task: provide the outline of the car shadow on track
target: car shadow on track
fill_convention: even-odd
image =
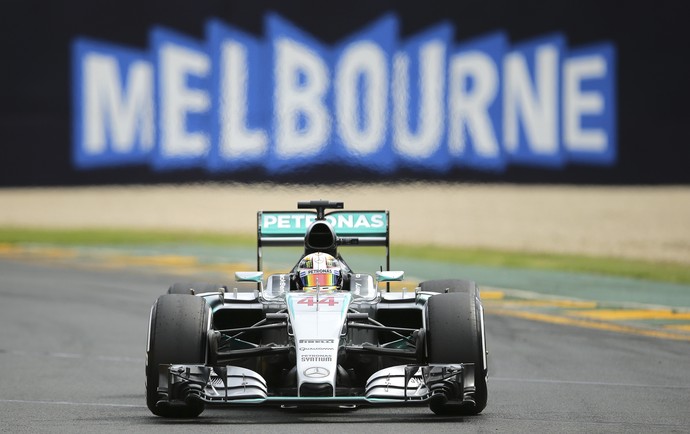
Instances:
[[[371,409],[313,410],[262,408],[243,408],[226,410],[228,409],[206,410],[200,417],[193,419],[168,419],[152,416],[142,423],[165,425],[223,425],[227,424],[238,425],[265,425],[342,423],[346,424],[401,423],[455,423],[462,422],[467,418],[462,416],[437,416],[427,409],[419,409],[422,411],[413,411],[397,409]]]

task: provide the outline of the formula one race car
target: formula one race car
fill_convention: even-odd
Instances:
[[[146,403],[153,414],[165,417],[196,417],[208,406],[273,405],[287,407],[338,407],[427,405],[435,414],[472,415],[482,412],[487,402],[487,359],[482,302],[475,282],[464,280],[431,280],[420,283],[414,290],[389,291],[390,282],[403,280],[403,271],[390,271],[389,238],[389,215],[387,211],[342,211],[343,202],[314,201],[297,203],[299,211],[258,212],[257,271],[235,273],[239,285],[251,285],[248,290],[229,289],[222,285],[198,284],[175,284],[155,302],[151,310],[146,355]],[[386,269],[370,275],[351,270],[340,253],[346,246],[383,246],[386,252]],[[282,274],[263,276],[263,249],[269,246],[296,246],[304,248],[292,269]]]

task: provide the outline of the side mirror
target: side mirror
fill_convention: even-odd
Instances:
[[[263,271],[252,271],[250,272],[235,272],[235,280],[238,282],[248,282],[261,283],[263,278]]]
[[[370,301],[376,299],[378,293],[377,288],[374,284],[374,280],[372,276],[368,274],[350,274],[350,292],[354,299],[365,300]]]
[[[267,276],[266,284],[261,291],[261,295],[264,300],[271,301],[280,299],[285,297],[285,294],[290,291],[291,275],[289,274],[275,274]]]
[[[381,282],[402,281],[404,278],[404,271],[376,271],[376,278],[377,282]]]

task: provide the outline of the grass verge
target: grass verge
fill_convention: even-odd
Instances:
[[[678,263],[658,262],[619,258],[597,257],[571,254],[539,253],[478,249],[451,248],[434,246],[399,246],[391,248],[392,254],[398,257],[407,257],[473,265],[492,266],[510,268],[533,269],[572,272],[614,276],[682,284],[690,284],[690,269],[687,265]]]
[[[122,246],[127,245],[143,245],[172,243],[177,244],[226,245],[254,245],[257,237],[249,235],[225,234],[204,232],[162,231],[155,230],[150,231],[123,229],[37,229],[15,228],[0,228],[0,243],[8,243],[12,244],[29,243],[51,244],[60,246],[79,245],[83,246],[104,245]]]
[[[690,284],[690,268],[683,264],[565,254],[535,253],[480,249],[455,248],[426,245],[396,245],[391,247],[391,256],[397,257],[415,258],[474,265],[587,273],[683,284]],[[255,246],[256,236],[243,234],[226,234],[199,232],[165,231],[149,231],[118,229],[46,229],[0,228],[0,243],[18,244],[27,243],[36,243],[65,246],[111,245],[116,246],[133,245],[182,244],[213,245],[219,246],[228,245]]]

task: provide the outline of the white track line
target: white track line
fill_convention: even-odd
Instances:
[[[137,363],[144,364],[144,358],[137,358],[116,356],[89,355],[74,353],[52,352],[42,352],[18,350],[4,350],[0,352],[3,353],[18,356],[46,357],[66,359],[85,359],[109,362],[118,362]]]
[[[102,403],[87,403],[81,402],[59,401],[50,401],[28,400],[4,399],[0,399],[0,403],[14,403],[27,404],[58,405],[81,406],[111,407],[138,408],[145,408],[147,407],[142,405],[124,404]]]
[[[493,377],[489,376],[489,382],[493,381],[504,382],[516,382],[533,383],[554,384],[559,385],[563,384],[578,385],[610,386],[625,387],[654,388],[679,389],[690,389],[690,385],[671,385],[649,384],[625,383],[600,382],[592,381],[555,380],[545,379],[525,379],[519,378]]]

